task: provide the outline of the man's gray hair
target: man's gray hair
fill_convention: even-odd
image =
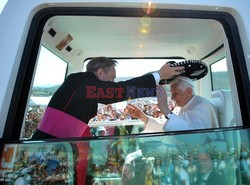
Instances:
[[[95,72],[100,68],[104,70],[106,70],[111,67],[116,65],[117,63],[117,61],[106,57],[94,57],[96,58],[92,58],[89,62],[86,67],[86,71],[91,72]]]

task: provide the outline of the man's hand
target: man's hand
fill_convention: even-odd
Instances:
[[[147,116],[142,110],[135,106],[131,104],[129,104],[125,109],[127,110],[129,115],[134,118],[140,119],[142,121],[146,124],[148,120],[148,117]]]
[[[159,107],[164,115],[167,116],[167,114],[171,113],[171,112],[168,106],[167,95],[167,94],[165,90],[161,85],[157,85],[157,98]]]
[[[185,68],[184,66],[174,67],[170,67],[170,64],[168,63],[164,65],[163,65],[158,72],[160,76],[161,79],[168,79],[172,77],[173,76],[181,74],[183,69]]]

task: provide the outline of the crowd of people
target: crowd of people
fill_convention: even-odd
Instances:
[[[94,124],[99,122],[112,121],[132,120],[133,119],[128,113],[127,109],[120,109],[115,107],[115,103],[114,105],[109,104],[107,105],[102,104],[98,104],[98,111],[96,116],[90,120],[90,123]],[[32,135],[38,126],[40,122],[45,110],[44,107],[38,106],[34,107],[30,107],[26,115],[25,120],[24,126],[22,130],[22,134],[21,138],[24,139],[29,139]],[[149,103],[145,100],[141,99],[143,100],[137,101],[135,102],[135,106],[136,105],[142,109],[145,114],[151,116],[155,118],[162,118],[164,117],[161,112],[156,102],[153,102]],[[119,134],[122,135],[127,134],[131,132],[126,131],[126,128],[118,128],[125,134]],[[95,134],[91,134],[94,135],[95,137]]]
[[[199,178],[202,176],[199,173],[202,167],[210,166],[218,180],[227,176],[227,183],[234,184],[240,179],[236,177],[241,177],[242,184],[248,184],[250,181],[250,151],[248,146],[241,146],[241,153],[236,150],[225,153],[220,153],[213,151],[208,154],[205,159],[200,160],[197,147],[185,155],[181,150],[177,149],[168,152],[166,156],[148,157],[142,157],[141,163],[144,164],[144,176],[141,180],[145,181],[145,184],[154,185],[177,185],[181,184],[190,185],[201,185]],[[133,167],[126,165],[126,157],[130,154],[140,150],[138,140],[133,138],[129,139],[124,139],[113,141],[108,140],[95,142],[96,141],[90,141],[90,148],[88,160],[88,174],[96,179],[109,178],[121,178],[122,184],[133,184],[134,181],[129,180],[129,175],[135,179],[136,175],[130,174],[132,169],[136,171],[135,163]],[[21,157],[15,165],[15,170],[17,173],[13,176],[7,175],[6,178],[15,176],[15,181],[32,178],[32,182],[38,182],[43,178],[43,184],[63,183],[68,181],[67,169],[67,165],[59,165],[63,162],[51,162],[58,163],[57,167],[51,171],[47,164],[51,159],[49,152],[43,157],[34,154],[32,159],[31,155],[25,164]],[[118,108],[114,105],[109,104],[107,105],[99,104],[97,114],[94,118],[90,120],[92,124],[109,121],[132,120],[133,118],[128,114],[128,110]],[[44,113],[44,107],[32,107],[27,113],[22,138],[30,138],[40,121]],[[156,118],[164,118],[156,102],[133,101],[133,104],[140,108],[146,115]],[[93,136],[99,136],[112,135],[106,126],[101,126],[91,130]],[[120,125],[118,135],[125,135],[130,133],[128,127]],[[211,161],[207,164],[202,164],[201,160],[206,161]],[[27,156],[23,150],[23,156]]]
[[[96,116],[90,120],[90,122],[105,121],[127,120],[131,120],[135,118],[133,118],[128,114],[128,110],[126,108],[122,109],[116,108],[115,105],[107,104],[109,105],[98,104],[98,111]],[[137,101],[135,101],[135,105],[142,109],[144,113],[155,118],[161,117],[162,115],[162,114],[156,102],[147,103],[147,101],[142,99],[143,100]]]
[[[151,156],[144,153],[136,141],[137,140],[117,141],[119,142],[109,144],[106,155],[103,164],[94,164],[93,156],[89,158],[89,174],[100,179],[104,178],[121,177],[121,183],[124,185],[130,184],[165,185],[203,185],[212,184],[216,185],[222,184],[233,185],[237,184],[241,181],[242,185],[249,184],[250,152],[249,148],[242,146],[240,151],[231,148],[231,150],[223,152],[212,148],[213,147],[204,149],[204,146],[199,146],[192,148],[187,152],[182,151],[181,147],[177,147],[173,150],[169,150],[163,155],[154,154]],[[126,146],[132,147],[127,151],[125,146]],[[127,160],[133,156],[133,160]],[[94,152],[90,154],[94,155]]]
[[[73,173],[73,171],[70,171],[69,168],[68,153],[65,147],[61,143],[49,148],[42,146],[38,148],[33,148],[31,145],[29,148],[25,148],[17,149],[18,151],[13,168],[13,169],[5,173],[1,178],[4,178],[4,181],[9,182],[9,184],[21,185],[24,184],[34,185],[55,184],[53,185],[59,184],[61,185],[66,184],[70,181],[70,177],[69,173]]]
[[[89,159],[88,174],[96,178],[102,179],[120,177],[122,185],[133,184],[161,185],[208,185],[212,180],[214,185],[221,184],[234,185],[241,181],[241,185],[245,185],[249,183],[250,157],[250,149],[242,144],[241,151],[236,150],[232,148],[229,150],[223,152],[212,147],[204,149],[204,146],[200,145],[193,148],[189,148],[188,152],[182,150],[183,147],[170,148],[163,154],[158,155],[156,151],[151,155],[145,154],[145,152],[136,139],[124,139],[113,142],[100,141],[100,146],[106,147],[106,152],[100,152],[100,157],[105,160],[100,160],[102,163],[97,164],[95,159],[98,154],[94,152],[95,148],[92,148]],[[211,177],[205,177],[208,173]],[[204,184],[200,181],[207,181]]]
[[[250,184],[250,149],[247,143],[242,143],[239,150],[231,147],[227,150],[223,151],[208,144],[206,146],[206,151],[203,144],[198,144],[195,146],[185,147],[180,144],[170,146],[161,141],[162,146],[157,144],[158,148],[153,145],[146,145],[147,141],[151,141],[151,139],[143,142],[136,138],[124,138],[116,140],[91,140],[89,144],[88,167],[87,175],[92,177],[100,182],[104,179],[111,179],[110,181],[118,180],[120,184],[128,184],[167,185],[201,185],[201,179],[206,173],[213,174],[214,177],[213,184],[223,184],[232,185],[237,184],[240,180],[242,185]],[[70,162],[76,163],[78,158],[77,153],[73,148],[74,154],[72,155],[63,144],[57,144],[50,147],[46,145],[33,147],[19,148],[12,171],[4,174],[3,178],[13,184],[20,184],[24,183],[29,184],[67,184],[72,177],[76,181],[74,174],[75,164],[71,164]],[[105,136],[106,132],[105,127],[100,126],[97,130],[96,136]],[[74,160],[69,161],[69,156],[73,156]],[[128,160],[131,156],[133,156],[133,160]],[[149,154],[146,150],[150,150]],[[209,181],[208,177],[205,181]],[[210,183],[203,183],[206,185]]]
[[[29,107],[29,109],[25,117],[25,121],[23,126],[21,135],[21,139],[27,139],[31,138],[32,134],[34,133],[38,126],[44,114],[45,109],[43,107],[39,106],[34,106],[36,107]]]

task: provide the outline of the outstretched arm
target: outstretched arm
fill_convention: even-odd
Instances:
[[[163,79],[168,79],[172,77],[172,76],[179,75],[184,67],[180,66],[181,67],[171,67],[170,64],[164,64],[158,71],[150,74],[139,77],[133,78],[129,80],[120,82],[102,81],[97,79],[93,81],[86,82],[86,86],[90,89],[87,89],[87,94],[89,98],[94,97],[92,98],[96,97],[98,102],[100,103],[107,104],[118,102],[126,100],[130,98],[132,99],[146,97],[155,96],[155,90],[156,86],[162,78]]]
[[[131,117],[139,119],[145,123],[146,124],[148,120],[148,116],[140,109],[136,106],[131,104],[126,107],[128,113]]]

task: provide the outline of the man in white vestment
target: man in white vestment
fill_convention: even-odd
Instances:
[[[144,132],[156,132],[167,131],[190,130],[198,129],[215,128],[219,127],[217,116],[214,108],[212,104],[206,99],[197,95],[195,95],[193,81],[189,78],[183,76],[179,76],[170,83],[171,99],[175,101],[176,105],[173,111],[169,110],[167,99],[167,95],[164,88],[161,86],[157,86],[157,96],[159,107],[167,119],[162,122],[146,115],[141,110],[136,107],[132,105],[129,106],[129,112],[133,118],[134,117],[138,118],[145,123],[145,127]]]

